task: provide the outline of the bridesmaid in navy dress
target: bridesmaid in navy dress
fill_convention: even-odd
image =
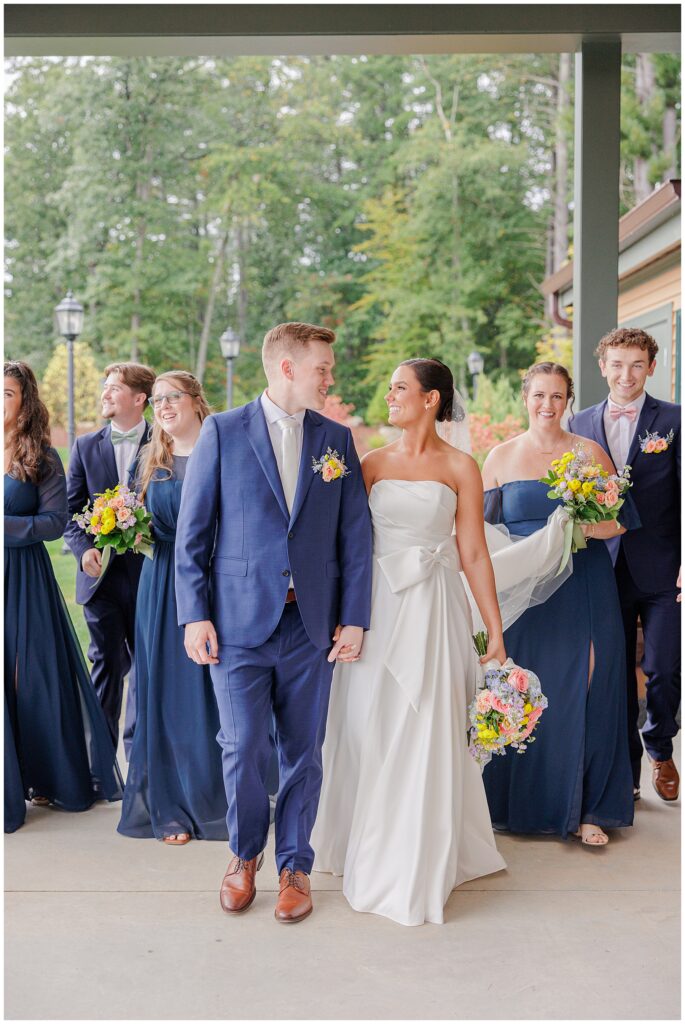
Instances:
[[[119,831],[129,837],[159,839],[170,845],[182,845],[193,839],[227,840],[227,810],[220,749],[215,739],[220,727],[217,707],[208,667],[195,664],[185,655],[183,629],[177,625],[174,548],[176,525],[187,461],[209,410],[199,382],[189,373],[177,369],[157,376],[150,402],[156,414],[152,437],[135,470],[135,483],[153,517],[154,559],[146,559],[140,579],[136,609],[135,659],[137,686],[137,714]]]
[[[24,362],[5,362],[4,371],[5,473],[4,477],[5,585],[4,662],[5,682],[5,831],[15,831],[25,821],[25,798],[71,811],[87,810],[97,799],[120,800],[123,788],[113,744],[43,541],[61,538],[67,519],[65,475],[58,454],[50,445],[48,411],[40,399],[34,374]]]
[[[573,555],[573,574],[549,600],[527,612],[503,634],[507,653],[517,664],[535,671],[550,702],[535,732],[535,740],[521,757],[512,752],[493,758],[484,771],[484,781],[494,828],[519,833],[576,834],[587,847],[602,847],[610,841],[604,829],[631,826],[633,819],[632,775],[626,737],[625,663],[623,628],[614,572],[604,539],[640,525],[630,498],[621,510],[619,530],[614,523],[583,525],[588,547]],[[527,536],[544,527],[556,504],[547,497],[548,486],[539,482],[553,461],[581,441],[594,459],[610,472],[615,471],[610,458],[599,445],[566,432],[560,424],[569,400],[573,398],[573,382],[564,366],[543,362],[530,368],[523,381],[523,396],[529,416],[529,428],[524,433],[493,448],[483,467],[487,522],[505,524],[512,535]]]

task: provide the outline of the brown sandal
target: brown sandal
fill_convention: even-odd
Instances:
[[[191,839],[191,835],[188,833],[177,833],[162,838],[163,842],[168,845],[186,845]]]
[[[50,800],[48,798],[41,796],[33,796],[31,800],[32,805],[37,806],[47,806],[50,804]]]

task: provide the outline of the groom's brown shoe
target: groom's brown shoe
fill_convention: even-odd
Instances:
[[[677,799],[679,794],[679,775],[672,759],[660,761],[650,759],[652,770],[652,780],[654,788],[663,801],[673,801]]]
[[[297,923],[310,915],[313,909],[309,876],[301,871],[293,871],[289,868],[285,868],[281,871],[279,881],[280,889],[275,914],[276,920],[282,923]]]
[[[256,873],[262,866],[264,858],[264,852],[258,856],[247,861],[235,855],[229,864],[223,880],[220,891],[220,901],[222,909],[228,913],[240,913],[246,911],[255,899],[256,893],[255,877]]]

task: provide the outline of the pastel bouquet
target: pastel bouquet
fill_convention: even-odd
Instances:
[[[85,506],[80,514],[75,514],[72,518],[86,533],[94,537],[95,547],[103,551],[102,564],[102,573],[105,570],[112,554],[122,554],[130,551],[152,557],[153,552],[151,526],[152,517],[137,494],[122,484],[96,495],[94,502]]]
[[[469,736],[469,753],[480,766],[484,767],[494,755],[504,755],[509,745],[520,754],[524,753],[528,744],[534,741],[532,734],[548,702],[541,689],[540,681],[535,674],[516,665],[509,659],[499,668],[494,661],[485,666],[483,687],[477,692],[468,710],[470,723]],[[478,632],[473,639],[477,653],[481,656],[486,653],[488,641],[487,632]]]
[[[620,473],[611,474],[595,461],[581,442],[559,459],[554,459],[547,474],[539,481],[549,486],[548,497],[552,499],[563,499],[563,506],[569,517],[566,529],[564,548],[559,573],[563,570],[571,553],[586,548],[587,544],[581,528],[583,524],[617,521],[619,512],[624,503],[624,496],[631,485],[630,478],[631,467],[626,465]]]

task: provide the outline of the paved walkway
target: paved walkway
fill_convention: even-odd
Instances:
[[[258,899],[246,916],[230,918],[220,912],[217,892],[226,861],[223,844],[195,842],[179,849],[116,835],[117,806],[100,806],[78,816],[30,807],[25,827],[5,839],[6,1019],[553,1019],[679,1019],[679,941],[680,805],[661,803],[645,776],[634,829],[615,834],[608,849],[589,852],[576,842],[499,836],[498,843],[509,870],[462,886],[449,900],[445,925],[404,928],[376,916],[353,913],[340,893],[340,880],[315,874],[315,913],[297,927],[278,926],[272,918],[277,882],[272,849],[260,874]]]

